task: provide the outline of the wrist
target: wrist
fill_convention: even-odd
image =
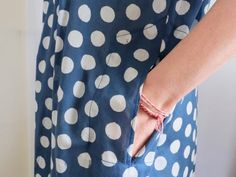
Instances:
[[[143,84],[142,93],[157,107],[167,113],[170,113],[177,102],[178,100],[176,95],[172,94],[168,88],[167,88],[162,84],[156,84],[157,82],[147,77]]]

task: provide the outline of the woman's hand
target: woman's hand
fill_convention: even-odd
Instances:
[[[156,119],[155,119],[151,117],[145,112],[140,108],[139,109],[137,115],[135,119],[134,130],[135,131],[134,138],[134,143],[133,143],[131,155],[132,157],[136,155],[139,150],[143,147],[151,136],[154,130],[155,132]]]
[[[131,155],[132,157],[136,155],[146,143],[149,139],[154,131],[158,131],[154,129],[156,128],[155,127],[157,122],[157,120],[149,115],[139,107],[139,109],[136,116],[134,124],[134,132],[135,130],[134,139]],[[159,98],[161,98],[164,94],[158,96],[158,98],[157,97],[154,93],[152,89],[153,85],[149,82],[148,82],[150,78],[148,77],[147,77],[142,86],[141,91],[144,95],[148,97],[148,99],[152,98],[151,100],[155,99],[161,101],[159,102],[162,107],[159,107],[160,109],[166,111],[164,112],[170,113],[174,107],[174,104],[177,103],[173,100],[167,104],[165,105],[161,104],[163,100]]]

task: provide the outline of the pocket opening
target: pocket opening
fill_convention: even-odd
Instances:
[[[140,159],[144,158],[147,153],[152,151],[153,152],[156,154],[156,150],[157,146],[156,146],[158,139],[158,138],[163,132],[167,123],[169,122],[169,118],[172,116],[172,112],[163,120],[162,125],[162,131],[158,131],[154,129],[153,131],[144,144],[139,149],[136,154],[137,155],[131,156],[131,154],[132,146],[134,142],[134,134],[135,136],[134,126],[132,125],[133,128],[131,128],[130,133],[129,141],[130,149],[129,148],[130,153],[129,153],[127,161],[130,165],[132,164],[136,164]],[[132,112],[133,118],[135,115],[135,119],[137,118],[136,116],[138,112],[140,103],[141,93],[143,85],[142,84],[138,92],[137,97],[135,104],[135,108],[133,114]],[[145,74],[144,76],[141,78],[145,78]],[[143,154],[143,150],[145,150],[144,152]],[[134,122],[131,123],[134,124]]]

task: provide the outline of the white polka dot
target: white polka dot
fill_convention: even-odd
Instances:
[[[166,46],[165,41],[163,39],[161,42],[160,52],[163,52],[165,50]]]
[[[80,98],[84,95],[85,91],[85,86],[84,82],[80,81],[76,81],[73,87],[73,95],[78,98]]]
[[[193,106],[191,101],[190,100],[187,104],[186,111],[189,116],[192,112]]]
[[[135,156],[136,157],[140,157],[145,153],[146,147],[145,145],[143,146],[142,147],[137,153]],[[132,153],[133,144],[131,144],[130,147],[132,149],[128,150],[131,151],[129,153],[131,157]]]
[[[52,159],[52,155],[50,158],[50,169],[52,170],[54,166],[54,163]]]
[[[132,37],[129,31],[125,30],[121,30],[116,34],[116,38],[117,42],[121,43],[122,44],[127,44],[131,41]]]
[[[36,100],[34,98],[34,106],[33,104],[34,108],[34,111],[37,112],[38,110],[38,105]]]
[[[41,136],[40,138],[40,142],[43,147],[45,148],[49,147],[50,143],[49,144],[49,139],[45,136]]]
[[[58,24],[62,26],[67,26],[69,19],[69,12],[65,10],[59,10],[58,15]]]
[[[192,152],[191,156],[191,160],[193,163],[195,156],[195,149],[193,149]]]
[[[189,145],[185,147],[187,148],[184,149],[184,158],[186,158],[187,159],[190,153],[190,146]]]
[[[62,38],[58,36],[56,36],[55,41],[56,39],[55,46],[55,52],[60,52],[63,48],[64,45],[63,42]]]
[[[38,65],[38,68],[41,73],[44,73],[46,68],[46,64],[45,60],[41,60]]]
[[[35,92],[38,93],[41,91],[41,82],[37,80],[35,82]]]
[[[133,130],[134,132],[135,130],[135,123],[137,116],[136,114],[133,119],[131,119],[130,123]]]
[[[170,151],[174,154],[178,152],[180,147],[180,141],[178,140],[176,140],[172,142],[170,146]]]
[[[53,54],[50,58],[50,63],[53,68],[55,64],[55,54]]]
[[[53,34],[54,40],[56,38],[57,34],[57,29],[56,29]]]
[[[197,140],[198,140],[196,136],[195,144],[197,145]]]
[[[43,38],[42,43],[43,47],[46,49],[50,48],[49,47],[50,42],[50,38],[51,37],[47,36]]]
[[[68,36],[68,40],[69,44],[73,47],[78,48],[82,45],[83,41],[83,36],[81,32],[76,30],[72,30],[69,34]]]
[[[100,15],[103,21],[108,22],[109,23],[113,21],[115,17],[115,12],[114,11],[111,7],[107,6],[103,6],[100,11]]]
[[[189,172],[188,166],[186,166],[183,173],[183,177],[187,177],[188,175],[188,170]]]
[[[138,177],[138,172],[136,168],[134,167],[129,167],[128,169],[127,167],[123,173],[122,177]]]
[[[48,17],[48,21],[47,22],[49,27],[52,28],[53,24],[53,22],[54,14],[52,14]]]
[[[189,177],[195,177],[193,170],[193,168],[190,172],[190,173]]]
[[[57,158],[56,159],[56,171],[59,173],[64,173],[67,169],[67,165],[65,161],[61,159]]]
[[[167,14],[165,23],[167,24],[169,20],[169,14],[168,16]]]
[[[92,44],[96,47],[101,47],[105,42],[105,37],[103,33],[100,31],[96,30],[92,32],[90,37]]]
[[[78,114],[77,109],[73,108],[68,108],[70,109],[67,109],[64,115],[65,121],[69,124],[73,124],[77,123],[78,119]]]
[[[63,57],[61,65],[61,69],[62,73],[67,74],[71,72],[72,72],[72,71],[74,67],[74,63],[72,59],[68,57]]]
[[[99,109],[97,103],[93,100],[89,100],[86,104],[84,110],[85,108],[85,111],[86,115],[93,118],[93,117],[97,116],[97,115],[99,111]]]
[[[48,83],[47,81],[48,84],[48,86],[52,91],[53,89],[53,77],[49,77],[48,79]]]
[[[80,61],[81,65],[81,67],[85,70],[91,70],[95,68],[96,64],[96,62],[93,56],[91,55],[86,54],[82,56],[84,57],[81,58],[81,63]]]
[[[86,127],[82,130],[81,135],[81,137],[83,141],[87,142],[91,142],[91,143],[95,141],[96,139],[96,135],[95,131],[91,128],[90,127]]]
[[[158,31],[156,25],[152,24],[148,24],[146,25],[145,26],[143,32],[144,36],[148,39],[151,40],[155,38],[158,34]]]
[[[57,124],[57,110],[53,110],[55,111],[52,111],[52,122],[55,127]]]
[[[178,131],[180,130],[182,126],[182,122],[183,122],[181,117],[179,117],[175,119],[173,123],[173,130],[177,132]]]
[[[56,145],[55,137],[53,133],[51,133],[51,148],[54,149]]]
[[[127,149],[128,154],[131,156],[132,156],[132,152],[133,144],[130,144],[128,148]]]
[[[131,20],[136,20],[140,17],[141,13],[141,11],[139,7],[140,6],[138,6],[135,4],[129,4],[131,5],[127,6],[126,11],[126,16]]]
[[[47,1],[43,1],[43,13],[46,14],[47,14],[49,5],[49,2]]]
[[[192,127],[190,123],[186,126],[185,132],[185,136],[188,137],[189,137],[192,131]]]
[[[178,162],[175,162],[172,167],[172,175],[175,177],[177,177],[178,176],[180,167]]]
[[[114,122],[110,122],[112,123],[108,123],[105,128],[106,135],[111,139],[114,140],[119,139],[121,135],[121,129],[119,125],[120,124],[118,124]]]
[[[216,0],[210,0],[206,5],[204,8],[204,14],[205,14],[211,9],[214,4],[215,4]]]
[[[161,146],[165,143],[167,136],[167,135],[163,133],[161,134],[160,135],[158,141],[157,146]]]
[[[198,88],[195,88],[195,97],[198,97]]]
[[[196,136],[196,129],[193,130],[192,141],[195,142],[197,134]]]
[[[162,12],[166,9],[166,4],[167,6],[166,0],[153,0],[152,6],[155,13],[159,13],[158,14]]]
[[[177,1],[175,9],[178,15],[183,15],[187,13],[189,11],[190,7],[190,3],[188,1],[184,0],[178,0],[178,3]]]
[[[46,167],[46,163],[44,158],[42,156],[38,156],[36,159],[38,166],[42,169],[44,169]]]
[[[183,39],[188,35],[189,31],[189,27],[186,25],[182,25],[178,27],[177,27],[174,32],[174,36],[178,39]]]
[[[124,96],[122,95],[115,95],[111,97],[110,101],[110,105],[113,111],[120,112],[124,111],[126,107],[126,101]]]
[[[165,157],[161,156],[159,156],[155,159],[154,166],[157,171],[159,171],[164,170],[167,165],[167,161]]]
[[[142,62],[148,59],[149,58],[149,54],[147,50],[143,49],[137,49],[133,54],[135,59],[137,59],[137,60]]]
[[[103,152],[101,156],[103,165],[108,166],[106,167],[111,167],[115,165],[117,162],[117,158],[114,152],[110,151],[107,151]]]
[[[97,77],[95,81],[95,85],[97,89],[101,89],[105,87],[109,84],[110,80],[110,79],[109,75],[105,74],[103,75],[101,75]]]
[[[197,108],[194,108],[193,119],[195,121],[196,121],[197,113]]]
[[[81,153],[78,157],[77,159],[80,166],[84,168],[89,168],[91,165],[92,161],[90,156],[89,153],[85,152],[83,153]]]
[[[36,177],[41,177],[41,175],[37,173],[35,176]]]
[[[145,165],[150,166],[152,165],[155,157],[155,152],[147,152],[149,153],[145,156],[144,161]]]
[[[49,117],[45,117],[44,119],[43,117],[42,124],[44,127],[44,128],[48,129],[48,130],[52,128],[52,122],[50,118]]]
[[[71,138],[66,134],[60,134],[59,136],[58,134],[57,140],[57,144],[59,148],[63,150],[68,149],[71,147],[72,143]]]
[[[106,60],[106,64],[111,67],[115,67],[119,66],[121,62],[121,58],[119,54],[117,53],[111,53],[107,55]]]
[[[89,5],[84,4],[80,6],[78,10],[78,15],[80,19],[84,22],[89,22],[89,21],[91,17],[91,11],[89,7],[87,6]]]
[[[136,69],[132,67],[129,67],[125,70],[124,75],[124,79],[126,82],[130,82],[136,78],[138,74],[138,71]]]
[[[57,92],[58,102],[60,102],[62,100],[64,93],[61,87],[59,85]]]
[[[45,105],[48,110],[52,110],[52,98],[46,98],[45,101]]]

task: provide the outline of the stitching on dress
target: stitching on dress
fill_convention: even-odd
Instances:
[[[123,164],[127,164],[125,163],[120,162],[122,161],[117,161],[116,163],[102,159],[101,157],[95,156],[96,158],[104,162],[109,162],[107,163],[116,164],[118,163]],[[144,163],[147,163],[150,164],[148,163],[152,164],[153,162],[154,161],[149,161]]]
[[[142,27],[134,29],[130,31],[128,32],[130,33],[118,35],[116,36],[117,38],[131,34],[131,35],[136,33],[140,31],[140,30],[144,30],[144,31],[156,25],[159,21],[163,20],[164,17],[165,19],[168,14],[165,15],[157,21],[148,23],[149,24],[153,24],[147,27]],[[148,24],[143,25],[145,26]]]
[[[102,77],[98,85],[98,87],[99,87],[104,77],[104,75],[106,73],[107,67],[106,68],[104,74],[103,73]],[[89,119],[91,117],[91,113],[92,105],[93,103],[90,104],[89,113]],[[98,88],[96,88],[96,89],[91,100],[93,100],[93,99],[95,96],[97,92]],[[108,62],[109,63],[112,53],[110,55],[108,54],[109,55]],[[90,131],[88,133],[89,135],[88,136],[90,140]],[[89,122],[89,128],[90,126],[90,120]]]

